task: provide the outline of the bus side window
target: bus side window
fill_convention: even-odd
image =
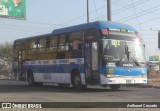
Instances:
[[[45,51],[46,47],[47,39],[45,38],[43,38],[39,40],[37,45],[38,45],[37,49],[38,47],[38,53],[45,53],[46,49]]]
[[[67,35],[64,34],[60,35],[58,47],[58,50],[57,57],[55,58],[60,59],[64,59],[65,57],[65,51],[67,51],[66,44],[66,36]]]
[[[60,36],[58,50],[58,52],[64,51],[68,51],[69,49],[69,43],[67,43],[66,38],[67,38],[66,34],[64,34],[60,35]]]
[[[95,29],[87,29],[86,31],[85,29],[85,34],[84,35],[86,40],[88,40],[93,39],[91,40],[96,39],[97,34],[97,30]]]
[[[83,49],[83,45],[82,41],[73,41],[72,46],[72,57],[75,58],[81,58],[82,56]]]
[[[71,32],[69,37],[70,45],[72,53],[72,58],[81,58],[82,56],[82,47],[83,35],[83,31],[73,31],[75,32]]]
[[[47,52],[56,52],[57,51],[58,37],[59,36],[54,35],[54,36],[49,38],[50,42],[49,40],[49,46],[47,50]]]
[[[36,45],[36,40],[30,40],[29,43],[29,54],[33,54],[36,53],[37,43]]]

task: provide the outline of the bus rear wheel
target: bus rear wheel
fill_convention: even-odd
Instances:
[[[109,85],[112,90],[119,90],[121,86],[120,84],[111,84],[113,85]]]
[[[72,79],[72,84],[73,88],[77,90],[81,90],[87,88],[87,85],[82,85],[81,80],[81,79],[80,75],[74,75]]]
[[[69,84],[63,84],[59,83],[58,86],[64,88],[65,87],[69,87],[71,85]]]
[[[35,82],[34,79],[33,73],[34,72],[30,71],[29,70],[27,80],[29,85],[32,86],[42,86],[44,84],[40,82]]]
[[[33,74],[34,73],[30,72],[29,71],[27,80],[29,85],[32,86],[35,84],[33,76]]]

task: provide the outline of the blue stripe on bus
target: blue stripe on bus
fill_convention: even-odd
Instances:
[[[29,68],[30,69],[35,73],[71,73],[71,70],[75,68],[79,69],[80,73],[84,73],[84,69],[83,65],[75,64],[69,64],[71,65],[65,64],[58,64],[60,65],[56,64],[58,65],[27,65],[25,66],[25,70],[26,72]]]
[[[133,76],[146,75],[147,73],[147,68],[129,68],[115,67],[102,67],[99,69],[99,73],[102,74],[112,74],[116,75],[129,76]],[[109,69],[113,70],[112,69],[114,70],[113,73],[110,73],[106,71]]]

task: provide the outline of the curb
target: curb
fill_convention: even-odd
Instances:
[[[134,84],[132,85],[125,85],[123,86],[130,87],[143,88],[153,88],[160,89],[160,86],[154,86],[150,84],[145,84],[147,85],[141,84],[135,84],[137,85]]]

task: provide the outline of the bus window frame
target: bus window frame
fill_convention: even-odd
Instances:
[[[58,41],[59,37],[58,35],[53,35],[49,37],[48,36],[47,45],[47,53],[48,53],[52,52],[57,53],[58,47],[58,43],[59,39]],[[56,39],[56,42],[53,43],[57,43],[55,45],[51,45],[52,41],[51,43],[52,39]]]
[[[58,53],[61,52],[65,52],[69,50],[69,45],[70,45],[68,41],[68,34],[67,33],[63,33],[59,35],[58,40]],[[61,41],[62,36],[63,38]],[[64,40],[63,41],[63,39],[64,39]],[[62,43],[61,44],[61,42],[62,42]],[[62,47],[64,48],[61,48]],[[67,47],[68,47],[68,48],[67,49]]]
[[[41,38],[40,39],[37,39],[37,53],[43,54],[42,53],[46,53],[46,48],[47,48],[47,37]],[[42,46],[41,43],[43,43],[44,42],[44,44]],[[43,46],[44,45],[44,46]]]
[[[84,35],[83,37],[84,30],[76,30],[78,31],[73,31],[69,33],[69,39],[68,40],[70,44],[69,43],[70,50],[74,51],[79,50],[80,50],[79,47],[80,43],[82,46],[84,39]],[[78,42],[77,48],[74,48],[73,45],[75,43]],[[77,35],[80,37],[73,37],[74,34],[74,36],[78,34],[77,33],[80,33],[82,35]],[[73,34],[73,35],[72,36],[72,34]],[[75,47],[76,47],[76,46],[75,45]]]
[[[38,40],[36,39],[30,39],[29,42],[28,46],[29,45],[28,51],[27,49],[28,53],[29,54],[37,54],[37,52],[38,42],[37,44]],[[32,43],[32,47],[30,46],[32,42],[33,43],[34,43],[35,47],[34,48]],[[33,41],[34,41],[35,42],[33,42]]]
[[[84,38],[84,41],[98,41],[100,37],[98,36],[100,35],[97,29],[95,28],[88,28],[90,29],[85,29],[84,32],[84,36],[83,34]],[[93,37],[91,36],[86,35],[86,32],[90,30],[94,30],[94,34],[95,33]],[[89,37],[91,38],[87,38],[87,36]]]

